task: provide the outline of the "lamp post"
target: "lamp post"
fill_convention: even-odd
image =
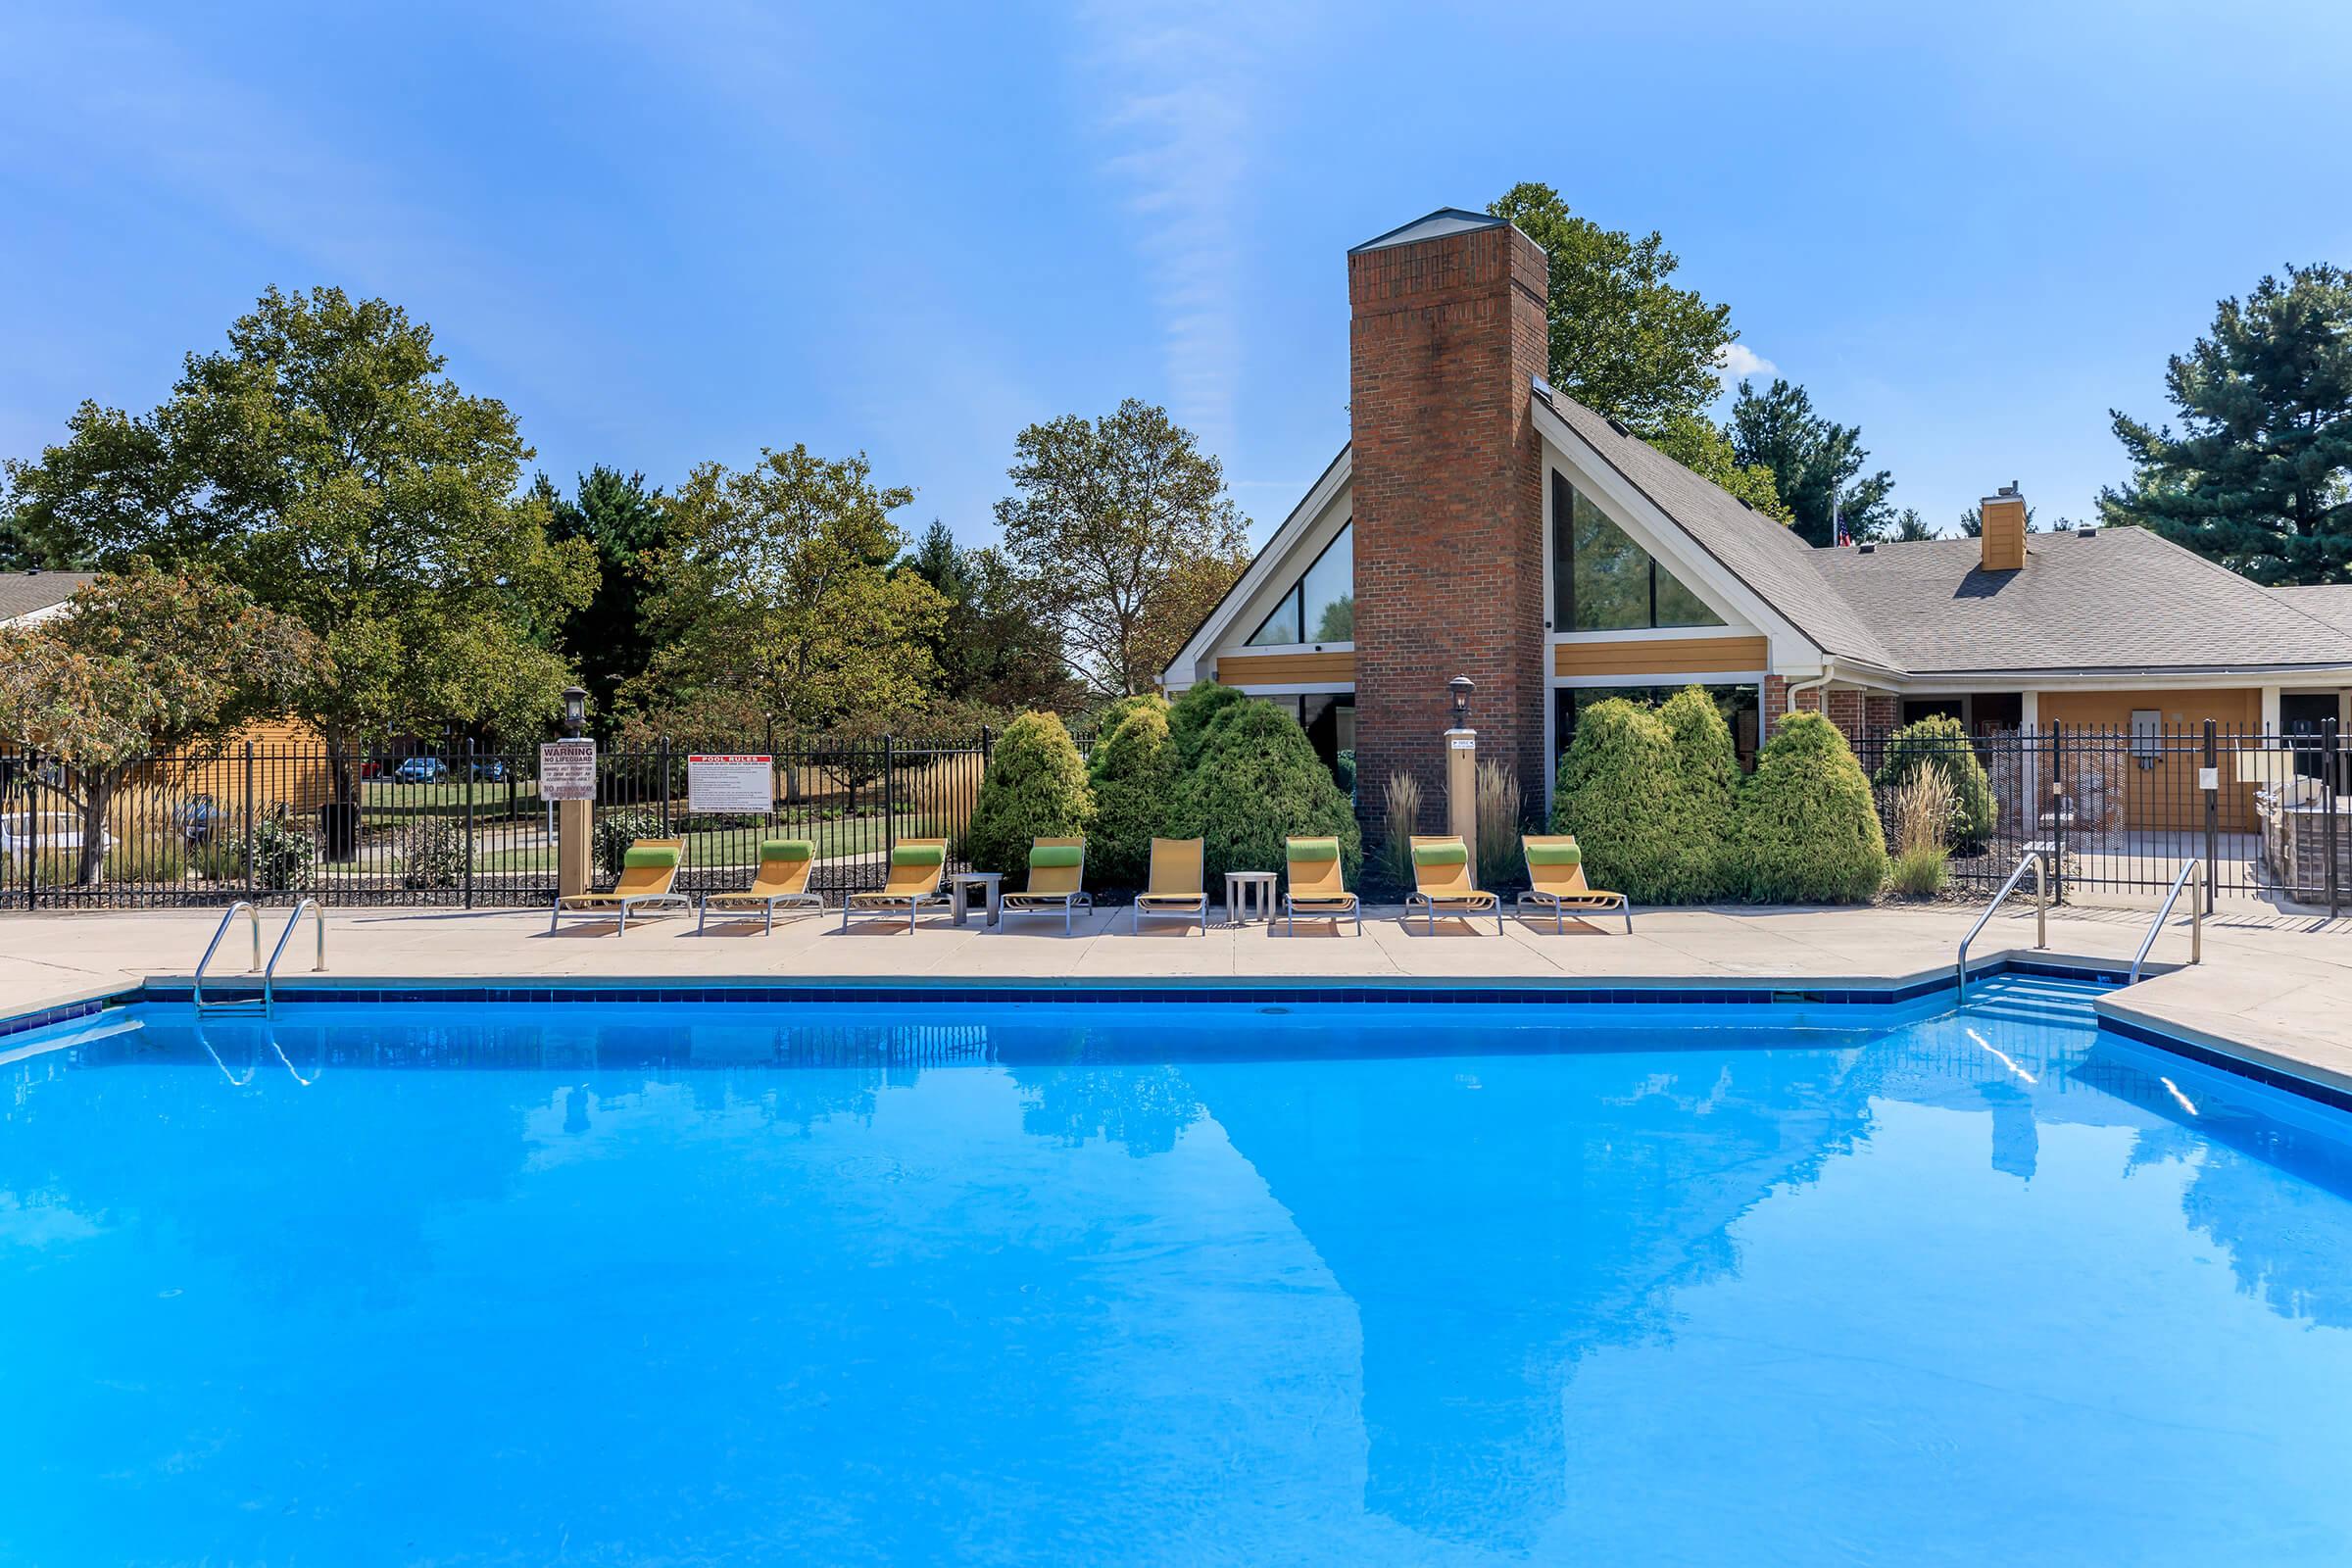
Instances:
[[[592,880],[591,850],[594,810],[594,800],[566,799],[556,803],[559,891],[565,898],[588,892]],[[563,691],[563,733],[565,743],[582,743],[585,725],[587,691],[573,684]],[[589,743],[590,766],[593,775],[594,743]]]
[[[1466,845],[1475,841],[1476,827],[1475,784],[1476,762],[1476,735],[1469,725],[1471,696],[1475,683],[1465,675],[1457,675],[1447,682],[1452,725],[1445,732],[1447,832],[1462,838]]]
[[[564,708],[563,726],[564,738],[577,739],[584,733],[587,693],[581,686],[573,685],[566,687],[562,694]]]

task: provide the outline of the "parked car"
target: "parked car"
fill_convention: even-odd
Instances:
[[[197,794],[182,802],[173,812],[173,822],[186,844],[192,847],[208,842],[220,825],[222,814],[218,807],[215,797],[209,794]]]
[[[503,782],[508,776],[507,764],[502,758],[476,759],[472,764],[473,776],[477,779],[494,782]]]
[[[449,768],[440,759],[428,756],[418,756],[403,760],[394,771],[395,780],[408,783],[429,783],[440,782],[448,776]]]

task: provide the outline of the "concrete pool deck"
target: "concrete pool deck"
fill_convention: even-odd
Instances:
[[[1131,936],[1124,907],[1095,911],[1064,937],[1057,919],[1026,917],[1004,932],[928,915],[915,932],[879,918],[842,933],[838,916],[783,918],[763,937],[757,922],[719,922],[699,938],[690,919],[646,920],[618,938],[607,922],[576,922],[550,937],[544,909],[337,908],[326,913],[329,973],[336,978],[435,980],[487,977],[664,981],[704,976],[824,981],[946,980],[1061,982],[1427,981],[1693,984],[1785,981],[1826,986],[1908,981],[1951,972],[1953,953],[1977,912],[1961,906],[1850,908],[1691,908],[1638,911],[1631,936],[1617,920],[1553,933],[1547,921],[1467,924],[1440,920],[1436,936],[1391,909],[1367,908],[1362,936],[1303,921],[1295,937],[1263,924],[1199,928],[1162,921]],[[2102,1013],[2352,1092],[2352,920],[2226,909],[2205,922],[2205,963],[2169,969],[2101,1000]],[[220,915],[214,909],[0,915],[0,1019],[190,974]],[[2146,907],[2067,906],[2050,913],[2050,956],[2126,967],[2147,926]],[[2033,910],[2023,906],[1994,917],[1972,949],[1972,963],[2033,948]],[[2151,954],[2151,965],[2185,965],[2190,938],[2180,919]],[[290,944],[280,978],[304,979],[313,939],[307,928]],[[224,941],[217,973],[241,973],[240,931]],[[286,912],[265,910],[265,943],[274,943]]]

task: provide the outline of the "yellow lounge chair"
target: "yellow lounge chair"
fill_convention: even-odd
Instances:
[[[900,840],[892,850],[885,887],[881,891],[848,894],[843,903],[843,931],[848,930],[853,910],[906,910],[910,934],[915,928],[916,916],[923,907],[947,905],[948,899],[938,889],[944,870],[948,840],[941,838]]]
[[[1208,901],[1203,873],[1204,841],[1200,838],[1177,840],[1155,838],[1152,840],[1148,889],[1136,896],[1131,916],[1131,932],[1140,932],[1140,919],[1144,913],[1180,915],[1199,920],[1204,937]]]
[[[1591,888],[1586,880],[1581,850],[1572,835],[1525,835],[1521,841],[1532,887],[1518,895],[1517,904],[1522,910],[1530,903],[1554,909],[1555,933],[1564,930],[1564,913],[1622,909],[1628,932],[1632,931],[1630,906],[1624,894]]]
[[[1287,885],[1285,895],[1286,934],[1295,934],[1295,920],[1301,912],[1311,918],[1354,915],[1357,934],[1361,933],[1361,910],[1357,896],[1346,888],[1340,844],[1336,837],[1293,838],[1286,840]]]
[[[1503,916],[1497,895],[1476,888],[1470,870],[1468,849],[1462,837],[1413,835],[1409,842],[1416,889],[1406,896],[1406,919],[1415,905],[1425,907],[1432,935],[1439,912],[1465,916],[1492,911],[1496,919],[1498,935],[1502,930]]]
[[[764,915],[763,934],[772,930],[773,914],[779,906],[821,911],[823,907],[822,896],[808,890],[813,863],[814,842],[803,839],[763,840],[760,846],[760,863],[752,884],[746,891],[707,893],[702,899],[696,934],[701,935],[712,906],[760,910]]]
[[[673,886],[684,859],[684,838],[636,840],[625,853],[618,881],[612,892],[558,896],[551,912],[550,935],[555,934],[560,919],[565,915],[619,919],[616,934],[624,934],[630,913],[653,907],[674,908],[681,915],[693,909],[692,900]]]
[[[1072,932],[1075,908],[1082,906],[1092,909],[1092,897],[1082,890],[1086,841],[1081,838],[1035,838],[1028,861],[1028,885],[1024,891],[1000,895],[998,928],[1002,934],[1011,913],[1060,910],[1065,916],[1065,934]]]

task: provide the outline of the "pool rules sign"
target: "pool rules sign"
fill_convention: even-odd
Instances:
[[[773,805],[773,760],[770,755],[693,755],[688,758],[688,808],[691,812],[767,813]]]
[[[593,801],[596,796],[597,762],[597,744],[591,739],[567,739],[541,744],[540,748],[539,794],[545,801]]]

